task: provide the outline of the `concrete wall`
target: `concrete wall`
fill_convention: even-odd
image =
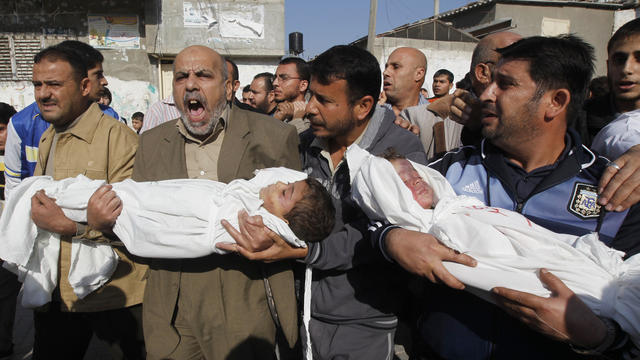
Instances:
[[[147,0],[147,8],[148,21],[146,25],[148,52],[160,54],[175,54],[186,46],[196,44],[208,45],[224,55],[243,56],[251,56],[255,55],[280,57],[285,54],[284,41],[284,0],[235,1],[189,0]],[[187,13],[193,14],[191,19]],[[199,24],[197,18],[201,19]]]
[[[449,42],[428,40],[421,40],[385,37],[375,39],[374,54],[380,63],[381,71],[384,71],[384,66],[389,56],[396,48],[405,46],[417,48],[423,52],[427,58],[427,70],[423,87],[429,90],[429,92],[432,96],[431,86],[434,72],[442,68],[447,69],[454,74],[454,82],[461,80],[469,70],[472,52],[475,47],[476,43]]]
[[[513,4],[496,4],[496,18],[513,18],[512,24],[517,27],[513,30],[524,36],[542,35],[542,23],[543,17],[557,19],[570,20],[570,32],[581,37],[595,48],[596,62],[596,76],[606,75],[606,44],[612,33],[614,25],[614,11],[610,10],[578,7],[560,6],[536,6]]]
[[[34,91],[31,82],[27,81],[20,81],[16,82],[12,81],[0,81],[0,101],[11,105],[18,111],[19,111],[33,102],[34,102]]]

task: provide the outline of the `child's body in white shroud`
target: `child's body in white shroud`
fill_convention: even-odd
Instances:
[[[555,233],[535,224],[519,213],[486,205],[474,198],[456,195],[446,179],[437,171],[405,159],[388,160],[374,156],[355,146],[351,146],[346,153],[352,184],[352,197],[372,220],[384,220],[404,228],[432,234],[446,246],[471,256],[479,262],[476,268],[446,261],[445,266],[454,276],[467,285],[481,291],[471,291],[489,301],[488,291],[495,287],[505,287],[546,297],[550,295],[537,276],[539,268],[545,268],[557,276],[583,300],[596,314],[613,319],[628,333],[636,344],[640,343],[640,256],[635,256],[623,261],[623,253],[601,243],[596,233],[579,236]]]

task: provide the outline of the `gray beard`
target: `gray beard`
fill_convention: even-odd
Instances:
[[[180,112],[180,117],[183,124],[189,133],[195,136],[206,136],[211,134],[221,116],[224,111],[227,104],[226,99],[222,98],[213,110],[213,114],[212,115],[204,126],[195,127],[190,123],[187,113]]]

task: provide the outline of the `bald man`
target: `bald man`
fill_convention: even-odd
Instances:
[[[409,47],[400,47],[392,52],[387,61],[383,75],[383,90],[387,99],[387,103],[397,115],[405,108],[422,104],[427,103],[426,99],[422,96],[420,90],[424,82],[427,65],[427,60],[424,54],[420,50]]]
[[[472,55],[472,59],[470,69],[472,88],[475,95],[479,96],[492,81],[492,73],[495,66],[500,59],[500,54],[495,50],[507,46],[523,38],[522,36],[513,32],[505,31],[486,36],[478,43]]]
[[[461,135],[463,144],[468,145],[477,143],[481,140],[480,127],[480,115],[481,103],[478,99],[491,82],[493,78],[492,74],[493,70],[500,59],[500,54],[495,50],[507,46],[523,38],[520,35],[509,31],[505,31],[492,34],[485,37],[478,43],[473,53],[469,72],[465,78],[471,79],[471,88],[465,88],[458,82],[457,89],[454,93],[454,98],[447,103],[442,102],[442,105],[450,106],[449,110],[451,119],[465,126]]]
[[[212,255],[195,259],[152,259],[144,300],[144,333],[149,359],[275,359],[276,322],[287,341],[279,344],[281,353],[297,341],[297,316],[292,273],[289,263],[264,264],[250,261],[236,255]],[[225,182],[240,178],[247,179],[253,176],[253,171],[260,168],[282,166],[299,170],[298,137],[295,129],[271,117],[229,106],[227,96],[231,91],[231,84],[223,58],[218,53],[204,46],[192,46],[180,51],[174,62],[173,96],[181,117],[142,133],[133,171],[133,180],[148,181],[185,178],[209,179]]]

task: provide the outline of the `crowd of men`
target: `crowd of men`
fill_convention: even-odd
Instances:
[[[224,182],[251,178],[255,169],[281,166],[303,171],[323,184],[331,195],[336,211],[335,227],[326,239],[295,248],[246,212],[238,213],[238,227],[223,223],[236,242],[216,245],[232,254],[188,259],[146,259],[129,254],[112,231],[123,204],[109,184],[99,188],[88,202],[86,224],[68,219],[54,200],[39,190],[31,200],[31,219],[40,228],[60,235],[59,277],[49,305],[34,309],[34,359],[82,359],[93,334],[107,343],[114,359],[392,359],[399,320],[412,332],[404,347],[413,359],[583,359],[596,357],[628,359],[640,356],[640,350],[615,321],[595,314],[557,276],[541,268],[539,278],[553,293],[547,298],[500,287],[480,298],[447,271],[443,263],[455,262],[474,269],[476,260],[444,246],[435,236],[370,220],[351,199],[350,172],[344,157],[348,146],[355,144],[377,156],[389,150],[444,174],[457,194],[476,197],[487,205],[516,211],[549,230],[575,235],[597,232],[601,242],[630,256],[640,251],[640,146],[640,137],[628,120],[622,154],[609,160],[588,148],[600,129],[626,114],[631,121],[640,104],[640,18],[622,26],[608,42],[608,93],[586,101],[594,67],[593,47],[574,35],[524,38],[509,31],[483,37],[472,54],[470,70],[451,95],[454,74],[444,69],[435,72],[431,99],[422,94],[428,58],[418,49],[403,47],[392,51],[382,71],[373,54],[354,46],[336,45],[308,63],[298,58],[283,58],[274,73],[258,73],[236,99],[240,85],[236,63],[205,46],[188,46],[174,58],[173,95],[132,116],[134,131],[115,118],[113,109],[98,102],[107,83],[102,70],[103,55],[83,42],[69,41],[44,49],[34,57],[33,76],[35,103],[15,114],[0,107],[0,145],[4,154],[7,200],[21,181],[32,175],[48,175],[57,180],[82,175],[112,183],[124,180],[208,179]],[[111,244],[119,257],[117,269],[106,284],[80,300],[68,281],[73,240]],[[11,355],[12,310],[19,286],[14,276],[2,269],[0,280],[0,356]],[[594,200],[578,204],[572,199],[577,192]]]

